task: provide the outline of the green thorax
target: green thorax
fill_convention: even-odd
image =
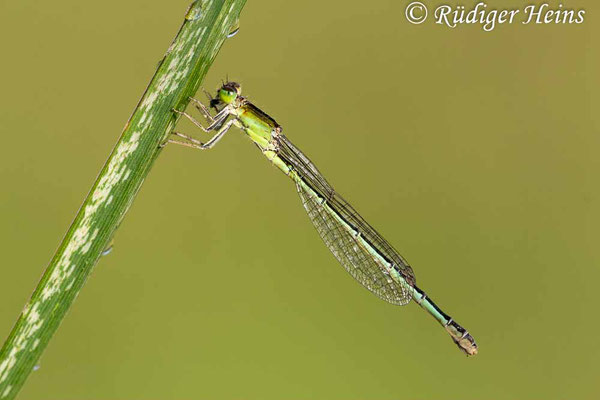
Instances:
[[[280,133],[282,129],[280,125],[272,118],[244,98],[240,96],[236,99],[238,103],[234,110],[234,114],[241,127],[250,137],[254,142],[260,146],[263,150],[267,148],[269,143],[271,143],[273,133]]]

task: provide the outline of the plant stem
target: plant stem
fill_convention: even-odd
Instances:
[[[183,110],[189,102],[189,97],[194,95],[229,32],[235,28],[245,0],[196,0],[189,8],[182,26],[129,120],[122,134],[28,303],[24,309],[0,352],[0,399],[11,399],[16,396],[100,257],[132,203],[160,150],[160,144],[164,142],[179,119],[172,109]]]

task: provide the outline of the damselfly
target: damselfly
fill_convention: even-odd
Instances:
[[[187,135],[176,132],[172,133],[186,141],[169,140],[168,143],[175,143],[198,149],[211,149],[233,125],[245,132],[267,158],[294,182],[304,207],[322,239],[337,259],[353,277],[369,290],[382,299],[396,305],[404,305],[413,300],[429,313],[444,327],[458,347],[468,355],[477,355],[477,346],[472,336],[461,326],[445,313],[417,286],[413,270],[404,258],[357,213],[332,187],[309,159],[283,135],[281,125],[241,95],[241,86],[234,82],[227,82],[218,90],[217,94],[210,102],[210,107],[218,111],[212,116],[209,109],[196,99],[191,99],[209,122],[207,128],[186,112],[174,111],[185,116],[206,132],[216,132],[208,142],[204,143]]]

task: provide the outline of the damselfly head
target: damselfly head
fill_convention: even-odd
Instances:
[[[231,104],[241,93],[241,85],[235,82],[225,82],[222,86],[218,91],[217,98],[221,101],[227,104]]]

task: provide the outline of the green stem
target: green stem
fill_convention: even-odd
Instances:
[[[180,30],[159,66],[154,76],[127,124],[122,134],[28,303],[24,309],[0,352],[0,399],[11,399],[15,397],[64,317],[133,201],[160,150],[160,144],[164,142],[177,122],[178,117],[171,109],[184,109],[196,91],[228,34],[237,26],[239,14],[246,0],[196,0],[190,7]]]

